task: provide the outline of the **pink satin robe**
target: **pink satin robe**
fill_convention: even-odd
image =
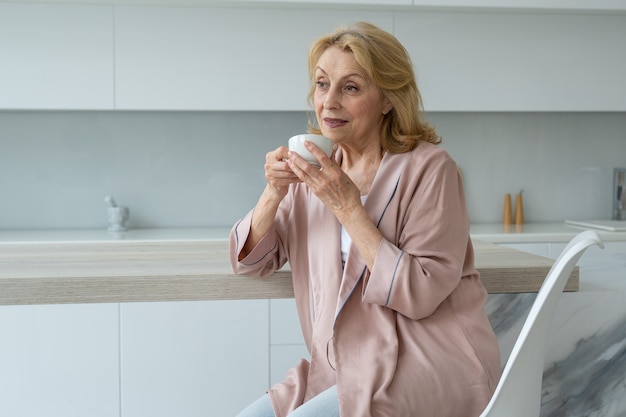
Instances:
[[[368,270],[356,247],[352,246],[343,270],[340,249],[340,225],[334,216],[304,184],[293,185],[281,204],[272,229],[245,259],[238,263],[238,255],[248,235],[253,210],[237,223],[231,231],[230,256],[234,272],[261,277],[266,276],[289,262],[292,271],[295,299],[304,337],[311,356],[311,361],[303,360],[288,372],[284,380],[269,390],[276,416],[283,417],[301,404],[332,385],[337,384],[341,417],[477,417],[489,401],[500,376],[500,360],[497,340],[484,310],[486,292],[474,267],[474,256],[462,182],[456,164],[444,150],[437,146],[423,142],[410,153],[384,155],[364,207],[385,238],[379,246],[373,270]]]

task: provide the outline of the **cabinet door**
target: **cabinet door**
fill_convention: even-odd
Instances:
[[[341,24],[363,19],[372,21],[388,30],[392,29],[392,12],[319,11],[299,9],[202,8],[140,7],[120,7],[116,8],[116,109],[192,110],[309,110],[306,98],[308,91],[307,60],[308,49],[313,40]]]
[[[419,83],[427,111],[625,111],[626,106],[626,49],[621,44],[626,37],[626,16],[621,14],[487,13],[425,13],[398,13],[395,18],[395,33],[410,52],[417,70]]]
[[[239,301],[183,302],[123,304],[121,312],[122,415],[126,417],[159,417],[184,416],[188,417],[229,416],[235,415],[267,390],[269,377],[268,363],[269,349],[268,300],[263,300]]]
[[[292,4],[305,4],[309,5],[314,4],[325,5],[329,4],[336,5],[363,5],[386,6],[412,6],[415,0],[284,0],[280,2],[286,5]],[[268,3],[268,0],[229,0],[234,3],[238,2],[245,3]],[[433,6],[433,4],[429,4],[429,6]],[[434,4],[435,7],[438,4]]]
[[[113,6],[53,4],[55,5],[0,3],[0,109],[113,109]]]
[[[299,321],[295,301],[292,297],[291,299],[275,299],[270,301],[270,386],[283,380],[287,371],[298,364],[301,359],[310,359],[310,355],[306,346]]]
[[[35,416],[58,417],[77,416],[104,417],[119,416],[119,306],[114,304],[80,305],[0,306],[0,416],[29,417]]]

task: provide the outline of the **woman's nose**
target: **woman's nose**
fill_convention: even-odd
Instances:
[[[327,109],[331,109],[340,107],[340,92],[333,88],[330,88],[325,98],[324,103],[324,107]]]

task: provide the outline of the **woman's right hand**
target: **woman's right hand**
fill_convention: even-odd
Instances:
[[[273,224],[279,205],[288,192],[289,184],[300,182],[300,180],[293,172],[286,161],[288,157],[288,147],[282,146],[275,150],[267,153],[264,167],[267,184],[258,201],[255,207],[248,236],[238,256],[239,261],[245,258],[269,231]]]
[[[281,146],[276,149],[267,153],[265,165],[264,164],[265,176],[268,184],[268,188],[280,201],[287,194],[288,190],[289,184],[296,183],[301,181],[293,172],[286,161],[288,157],[288,148],[284,146]]]

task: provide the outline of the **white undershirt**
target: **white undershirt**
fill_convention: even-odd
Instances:
[[[342,224],[341,229],[341,251],[342,263],[345,263],[352,241],[349,235],[346,231]],[[367,196],[368,195],[363,195],[362,197],[361,195],[361,200],[362,204],[364,204],[366,200]]]

